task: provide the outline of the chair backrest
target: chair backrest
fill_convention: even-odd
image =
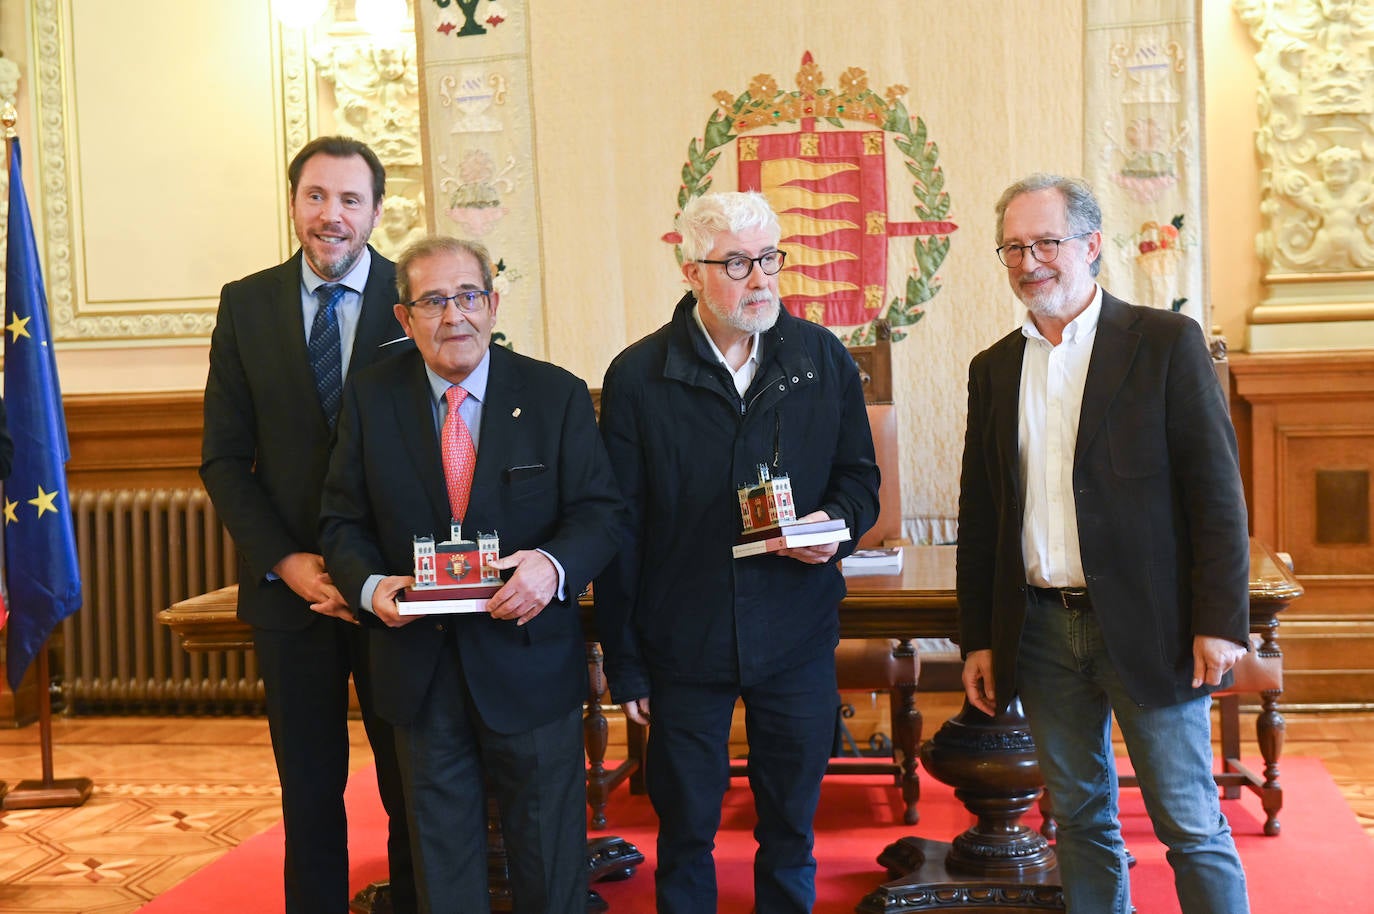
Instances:
[[[876,340],[873,344],[848,347],[857,365],[864,389],[867,412],[874,440],[876,458],[881,475],[879,516],[877,522],[859,541],[859,548],[896,544],[903,541],[901,499],[899,432],[893,396],[891,345],[891,329],[885,320],[875,322]]]

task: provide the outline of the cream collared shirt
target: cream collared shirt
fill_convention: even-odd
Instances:
[[[1073,484],[1074,457],[1084,388],[1101,310],[1102,290],[1098,286],[1090,305],[1065,327],[1059,346],[1051,345],[1028,315],[1021,329],[1026,339],[1021,375],[1018,433],[1019,459],[1024,505],[1022,547],[1028,584],[1044,587],[1083,587],[1086,583],[1081,561]]]

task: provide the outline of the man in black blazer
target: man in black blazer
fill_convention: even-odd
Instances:
[[[1100,207],[1085,182],[1051,175],[1034,175],[1009,187],[997,205],[999,254],[1014,293],[1029,308],[1026,323],[972,360],[959,509],[957,580],[964,685],[969,702],[990,716],[1004,710],[1020,694],[1058,826],[1057,849],[1068,911],[1125,913],[1130,909],[1128,873],[1117,813],[1117,788],[1110,724],[1117,718],[1158,837],[1168,846],[1182,911],[1234,914],[1248,910],[1245,877],[1211,775],[1210,697],[1248,646],[1248,535],[1234,433],[1200,328],[1186,315],[1125,304],[1096,286],[1102,242]]]
[[[485,790],[489,784],[499,804],[516,914],[582,914],[587,903],[585,780],[581,720],[586,670],[577,596],[611,558],[623,508],[584,383],[560,368],[489,345],[499,303],[487,250],[473,242],[431,237],[409,247],[399,260],[396,316],[418,348],[359,373],[346,389],[323,498],[321,536],[329,569],[369,630],[378,711],[395,726],[414,849],[421,910],[438,914],[477,914],[488,910]],[[400,615],[396,597],[414,581],[413,536],[445,537],[453,517],[467,539],[497,532],[502,554],[495,567],[512,573],[482,612],[422,616]],[[468,503],[449,492],[440,437],[461,433],[475,452]]]
[[[332,336],[336,357],[321,360],[337,390],[344,377],[381,358],[401,332],[392,313],[394,266],[366,243],[380,213],[386,173],[374,153],[360,141],[325,136],[306,145],[288,166],[290,214],[301,248],[289,261],[224,286],[213,336],[205,395],[201,478],[240,555],[238,616],[252,626],[282,794],[285,829],[285,885],[287,914],[345,914],[349,903],[347,833],[343,794],[348,775],[348,681],[352,673],[388,814],[391,904],[397,913],[415,911],[414,885],[399,774],[390,727],[374,713],[366,660],[366,639],[325,566],[318,542],[319,504],[337,409],[337,393],[326,407],[308,351],[308,337],[318,343]],[[335,323],[330,329],[325,301],[336,284]]]

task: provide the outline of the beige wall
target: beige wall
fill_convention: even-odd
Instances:
[[[1208,229],[1209,281],[1214,324],[1219,325],[1234,349],[1244,346],[1247,313],[1261,300],[1261,266],[1253,242],[1261,226],[1258,206],[1259,168],[1253,137],[1258,126],[1256,100],[1259,80],[1254,58],[1256,46],[1228,0],[1204,0],[1203,7]]]
[[[601,0],[531,0],[530,34],[545,283],[547,356],[596,384],[617,350],[662,323],[683,286],[662,233],[669,232],[686,144],[701,132],[719,89],[739,94],[757,72],[790,86],[804,50],[811,50],[831,86],[850,65],[864,68],[874,88],[906,84],[906,102],[937,144],[957,230],[925,318],[895,350],[903,436],[905,515],[952,514],[967,360],[1016,323],[1017,310],[993,256],[992,204],[1005,183],[1031,170],[1079,171],[1082,163],[1082,0],[962,0],[872,0],[840,6],[829,0],[746,5],[720,0],[678,4]],[[175,306],[208,314],[221,283],[279,259],[287,248],[281,163],[269,150],[288,147],[294,116],[288,100],[292,67],[263,56],[293,54],[267,15],[268,0],[203,5],[157,0],[125,4],[56,0],[69,49],[68,167],[79,205],[73,227],[78,297],[146,300],[149,314]],[[1254,133],[1256,80],[1249,36],[1226,0],[1206,0],[1204,6],[1210,277],[1213,317],[1236,348],[1243,344],[1245,315],[1258,297],[1259,266],[1252,249],[1258,224]],[[205,375],[205,341],[184,338],[58,345],[59,365],[66,392],[200,388]],[[0,48],[26,68],[25,93],[33,90],[28,2],[0,0]],[[21,107],[30,192],[42,182],[31,95]],[[318,107],[306,106],[301,131],[318,129]],[[150,19],[175,26],[148,31]]]

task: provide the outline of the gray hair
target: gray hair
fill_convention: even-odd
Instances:
[[[724,230],[735,233],[759,229],[769,230],[776,236],[780,236],[781,230],[777,216],[763,195],[755,191],[708,193],[695,198],[686,205],[677,220],[678,230],[682,237],[681,250],[684,261],[698,260],[709,253],[716,235]]]
[[[1068,224],[1068,231],[1072,234],[1100,231],[1102,224],[1101,208],[1090,185],[1084,179],[1046,173],[1035,173],[1014,183],[1005,190],[995,205],[997,244],[1002,244],[1005,212],[1013,199],[1021,195],[1050,189],[1058,191],[1064,200]],[[1100,255],[1091,265],[1091,275],[1097,276],[1101,268]]]
[[[491,291],[494,273],[490,254],[486,247],[479,242],[447,236],[431,235],[420,239],[406,247],[396,261],[396,284],[400,303],[408,303],[411,299],[409,280],[409,268],[414,261],[441,253],[459,254],[464,253],[470,254],[477,260],[481,274],[483,288]]]

